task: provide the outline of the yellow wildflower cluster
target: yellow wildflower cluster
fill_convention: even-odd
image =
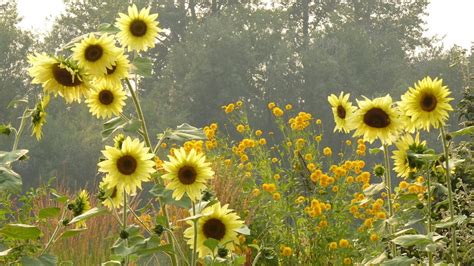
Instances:
[[[399,187],[400,191],[409,193],[410,194],[418,194],[421,200],[423,198],[423,194],[426,190],[427,189],[424,185],[424,178],[421,176],[419,176],[416,180],[416,182],[414,183],[409,183],[406,181],[402,181],[399,183]]]
[[[288,122],[293,130],[299,131],[303,130],[310,125],[310,122],[312,118],[312,115],[309,113],[303,112],[299,112],[297,116],[293,118],[290,118]]]
[[[222,106],[222,108],[226,114],[233,112],[235,109],[239,109],[243,104],[243,102],[242,101],[238,101],[234,103],[229,103],[228,105]]]
[[[190,141],[186,141],[183,145],[185,151],[189,153],[192,149],[196,150],[196,152],[200,153],[203,151],[203,147],[204,143],[202,140],[192,140]]]
[[[283,116],[284,113],[282,109],[276,106],[277,105],[273,102],[271,102],[267,105],[268,107],[272,112],[274,116],[279,117]]]
[[[364,156],[366,153],[366,146],[363,139],[358,139],[357,142],[358,144],[356,152],[359,156]]]
[[[285,245],[281,245],[280,248],[280,254],[285,257],[287,257],[291,256],[293,252],[291,248]]]
[[[217,144],[216,133],[218,129],[218,127],[217,123],[213,123],[208,126],[204,127],[204,132],[208,140],[206,142],[206,148],[209,150],[211,150],[217,147]]]
[[[276,185],[273,183],[266,183],[262,184],[262,189],[267,192],[272,193],[276,191]]]
[[[323,212],[331,209],[331,204],[322,202],[316,199],[312,199],[311,202],[310,206],[305,207],[305,212],[312,218],[320,216],[324,213]]]

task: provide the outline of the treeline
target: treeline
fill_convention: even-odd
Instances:
[[[224,122],[221,105],[241,99],[252,114],[252,120],[264,130],[272,130],[271,118],[265,105],[271,101],[282,105],[290,102],[297,109],[306,111],[323,120],[326,132],[332,132],[333,122],[327,99],[328,94],[343,90],[355,96],[378,96],[389,90],[395,99],[417,80],[427,75],[443,78],[458,100],[462,93],[462,78],[459,68],[450,66],[454,56],[460,56],[460,47],[444,50],[437,38],[428,38],[423,35],[426,25],[423,20],[429,1],[330,1],[299,0],[277,1],[269,4],[265,1],[213,0],[208,1],[182,0],[148,1],[134,1],[139,7],[151,5],[153,13],[159,13],[160,27],[164,29],[157,46],[146,53],[153,61],[153,75],[140,81],[143,104],[151,131],[155,134],[184,122],[201,127],[213,121]],[[128,5],[126,1],[101,0],[79,1],[66,0],[66,12],[55,20],[52,31],[42,38],[17,28],[19,19],[14,0],[0,5],[0,55],[3,59],[0,63],[1,88],[0,93],[0,122],[10,121],[17,126],[23,106],[7,109],[8,103],[18,95],[28,95],[30,106],[41,91],[40,87],[30,85],[27,70],[26,54],[36,51],[54,53],[77,36],[96,30],[101,23],[113,23],[119,12],[126,12]],[[91,116],[84,104],[65,105],[61,99],[51,100],[43,139],[39,143],[25,133],[20,147],[30,149],[31,159],[19,169],[27,185],[35,185],[41,179],[57,176],[59,181],[70,185],[96,182],[96,161],[103,146],[100,134],[102,122]],[[327,134],[325,145],[338,145],[347,138],[336,134]],[[11,147],[12,137],[0,136],[0,150]],[[130,103],[127,111],[134,112]]]

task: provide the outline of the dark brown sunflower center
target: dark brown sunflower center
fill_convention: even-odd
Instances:
[[[98,60],[102,57],[103,53],[103,48],[99,45],[90,45],[86,48],[85,53],[85,58],[87,61],[94,62]]]
[[[78,78],[77,76],[74,77],[67,69],[61,68],[59,62],[52,67],[52,73],[56,81],[60,84],[64,86],[71,87],[80,85],[82,83]]]
[[[203,232],[207,239],[208,238],[213,238],[219,240],[223,239],[225,235],[226,231],[226,227],[224,223],[223,224],[221,220],[214,218],[210,219],[204,223],[203,228]]]
[[[126,155],[117,160],[117,164],[116,164],[119,171],[121,173],[125,175],[130,175],[134,173],[137,167],[137,162],[135,158],[129,155]]]
[[[141,20],[137,19],[133,21],[132,22],[129,27],[131,34],[137,37],[141,37],[145,35],[147,31],[147,26],[145,22]]]
[[[115,66],[117,65],[113,65],[111,69],[110,68],[106,68],[107,74],[108,75],[110,75],[114,73],[117,67]]]
[[[429,112],[433,111],[436,107],[437,105],[437,99],[434,95],[430,94],[425,94],[422,96],[421,103],[421,107],[423,111]]]
[[[188,166],[184,166],[180,168],[178,174],[178,178],[182,184],[183,184],[187,185],[192,184],[195,182],[197,175],[197,173],[194,167]]]
[[[105,105],[109,105],[110,104],[114,101],[114,97],[113,93],[109,90],[103,90],[99,92],[98,98],[101,104]]]
[[[346,116],[346,111],[344,107],[340,105],[337,108],[337,114],[339,118],[344,119]]]
[[[373,108],[368,111],[365,114],[363,118],[364,123],[369,126],[375,128],[384,128],[390,125],[390,119],[388,115],[385,111],[380,108]]]

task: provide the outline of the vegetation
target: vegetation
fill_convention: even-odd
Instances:
[[[423,37],[423,15],[428,2],[338,1],[286,1],[270,7],[263,1],[137,1],[133,4],[108,1],[65,1],[67,11],[55,20],[53,29],[43,40],[14,26],[19,20],[14,0],[1,5],[2,42],[0,52],[6,59],[0,66],[2,81],[0,112],[0,263],[8,265],[337,265],[430,265],[441,264],[468,265],[473,263],[472,204],[473,167],[472,162],[473,113],[472,94],[472,54],[456,46],[446,51],[436,40]]]

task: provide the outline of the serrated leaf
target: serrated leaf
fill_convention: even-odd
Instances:
[[[70,229],[65,231],[60,235],[60,239],[64,239],[66,238],[73,237],[80,234],[81,233],[87,230],[87,228],[79,228],[75,229]]]
[[[82,214],[73,218],[68,224],[69,225],[82,221],[85,221],[95,216],[103,214],[107,212],[107,209],[104,207],[95,207]]]
[[[150,77],[152,74],[153,66],[152,61],[148,58],[138,57],[133,60],[134,72],[139,75],[145,77]]]
[[[468,218],[464,215],[461,216],[457,215],[457,217],[456,215],[452,221],[451,222],[451,217],[449,217],[446,219],[440,222],[435,224],[435,228],[447,228],[452,226],[455,224],[460,224]]]
[[[46,208],[40,209],[39,214],[40,215],[38,215],[40,219],[45,219],[59,216],[60,212],[60,208],[56,207],[48,207],[50,208]]]
[[[173,191],[171,190],[167,190],[163,185],[157,184],[149,191],[152,195],[153,195],[160,198],[162,204],[169,205],[173,205],[182,208],[189,209],[192,205],[190,198],[186,196],[184,196],[179,200],[178,201],[174,199],[173,199],[172,195]]]
[[[406,265],[410,265],[417,260],[413,259],[415,258],[411,258],[399,256],[389,260],[384,261],[381,265],[384,266],[393,266]]]
[[[454,132],[449,133],[452,137],[456,137],[466,135],[473,135],[474,133],[474,126],[470,126],[461,129]]]
[[[114,24],[106,23],[102,23],[97,27],[97,31],[107,33],[115,33],[119,31],[120,30],[113,25]]]
[[[235,230],[238,233],[245,235],[250,235],[251,232],[250,231],[249,227],[246,225],[243,226]]]
[[[382,183],[374,184],[372,184],[363,191],[366,196],[370,196],[374,195],[378,193],[384,189],[385,189],[385,184],[383,181]]]
[[[24,158],[25,156],[28,152],[28,150],[24,149],[20,149],[22,150],[15,150],[10,152],[0,151],[0,165],[6,165]]]
[[[139,120],[133,119],[127,121],[121,117],[116,117],[109,120],[103,124],[103,129],[101,133],[102,135],[102,139],[103,141],[107,139],[113,134],[117,131],[122,129],[126,132],[135,132],[139,129],[141,124]]]
[[[41,234],[41,230],[36,226],[24,224],[8,224],[1,228],[0,230],[0,234],[2,234],[10,238],[17,239],[37,239]]]
[[[37,258],[33,258],[25,256],[21,258],[21,265],[26,266],[53,266],[57,265],[58,261],[57,257],[54,256],[49,254],[45,254]]]
[[[168,129],[165,133],[157,135],[159,140],[163,137],[173,140],[182,142],[190,140],[203,140],[207,139],[207,138],[204,132],[201,128],[197,128],[190,125],[186,123],[185,123],[172,130],[173,129]]]
[[[413,235],[404,235],[397,237],[391,241],[395,243],[396,244],[404,247],[408,247],[416,245],[425,245],[431,243],[432,243],[432,239],[426,235],[415,234]]]
[[[22,188],[22,180],[20,175],[12,170],[8,168],[0,166],[0,192],[8,192],[14,194],[20,193]]]

